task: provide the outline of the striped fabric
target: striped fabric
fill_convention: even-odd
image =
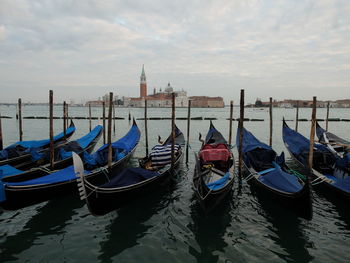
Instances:
[[[150,158],[152,163],[152,167],[157,168],[159,168],[171,163],[171,144],[166,144],[168,145],[157,145],[153,147],[150,154]],[[180,146],[181,145],[175,144],[175,154],[178,153]]]

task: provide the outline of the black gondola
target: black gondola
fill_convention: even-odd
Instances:
[[[235,178],[235,171],[234,158],[230,146],[222,135],[214,126],[210,121],[210,127],[199,153],[196,157],[196,162],[193,179],[193,187],[195,192],[204,211],[208,213],[214,209],[232,189]]]
[[[325,130],[320,126],[318,122],[316,122],[316,134],[318,138],[320,143],[326,145],[329,150],[337,157],[344,158],[348,160],[346,161],[350,161],[350,142],[346,140],[341,138],[334,134]]]
[[[27,166],[29,169],[31,164],[33,164],[31,150],[35,149],[36,152],[42,153],[48,150],[50,143],[49,138],[44,140],[22,141],[15,142],[17,143],[12,144],[1,151],[0,152],[0,166],[8,164],[13,166],[19,168],[19,166]],[[68,139],[72,136],[76,129],[72,120],[70,124],[66,131],[66,136],[64,136],[64,132],[60,133],[54,137],[54,147],[60,146],[64,143],[66,143]]]
[[[76,190],[76,176],[73,164],[61,170],[55,171],[50,171],[46,169],[36,169],[32,173],[26,174],[25,178],[18,177],[8,178],[3,178],[0,182],[0,206],[6,210],[13,210],[48,200],[56,197]],[[113,171],[121,168],[127,163],[135,150],[140,138],[140,132],[135,122],[134,122],[128,133],[122,138],[112,144],[113,152],[113,158],[112,169]],[[100,176],[104,178],[107,170],[107,144],[105,144],[94,153],[90,155],[86,152],[82,155],[88,170],[93,170],[86,177],[96,180],[101,180]],[[29,180],[28,176],[33,176]]]
[[[350,179],[349,162],[333,154],[327,146],[318,143],[314,143],[314,152],[312,174],[314,180],[310,183],[316,188],[343,199],[350,200]],[[290,154],[296,161],[299,165],[308,169],[308,161],[310,141],[305,137],[299,133],[289,128],[285,121],[283,121],[283,141]]]
[[[261,142],[251,133],[244,128],[243,129],[243,140],[242,147],[243,161],[246,168],[250,174],[245,178],[254,189],[252,190],[260,192],[258,194],[268,195],[272,199],[276,200],[283,206],[294,211],[297,215],[307,219],[312,219],[312,202],[308,177],[290,169],[285,163],[284,152],[279,157],[271,147]],[[236,144],[240,145],[239,135],[240,133],[238,128],[237,133]]]
[[[25,169],[19,169],[10,165],[6,165],[0,166],[0,180],[3,182],[18,182],[25,181],[36,178],[42,176],[42,172],[40,171],[45,171],[46,173],[50,173],[66,167],[73,164],[72,155],[72,151],[80,155],[84,155],[84,152],[91,153],[102,134],[103,128],[101,125],[97,125],[94,129],[84,136],[74,141],[70,141],[55,148],[54,162],[54,166],[52,168],[49,162],[49,152],[37,153],[32,153],[33,157],[38,159],[37,161],[33,160],[32,163],[38,162],[47,163],[48,164],[33,168],[29,170]]]
[[[170,161],[171,163],[171,146],[172,140],[170,135],[169,138],[162,144],[154,147],[149,155],[144,158],[139,160],[139,167],[131,168],[127,168],[116,174],[115,170],[111,172],[106,171],[106,175],[115,174],[114,178],[108,182],[96,184],[89,178],[89,174],[84,173],[84,168],[82,163],[78,158],[74,159],[77,172],[80,176],[78,183],[81,194],[81,198],[86,200],[87,205],[90,211],[94,215],[103,215],[126,205],[131,201],[138,198],[142,198],[147,193],[158,188],[168,182],[172,175]],[[178,167],[182,159],[183,154],[181,146],[184,144],[184,136],[180,130],[176,127],[175,148],[175,158],[174,169]]]

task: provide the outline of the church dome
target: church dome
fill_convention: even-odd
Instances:
[[[171,84],[169,82],[166,88],[165,87],[165,92],[169,93],[173,92],[173,88],[169,85]]]

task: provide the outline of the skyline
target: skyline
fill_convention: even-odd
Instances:
[[[239,89],[245,89],[246,103],[253,103],[258,97],[265,101],[269,97],[279,100],[286,99],[311,99],[316,95],[318,100],[336,100],[349,97],[350,65],[350,1],[317,1],[203,1],[167,3],[160,1],[130,1],[123,3],[111,1],[12,1],[6,0],[1,2],[0,17],[0,56],[1,102],[16,102],[19,96],[25,101],[44,102],[48,99],[48,89],[54,89],[55,101],[74,99],[78,103],[100,97],[112,90],[116,96],[138,97],[141,68],[144,63],[147,77],[148,93],[165,86],[169,81],[175,90],[186,90],[189,96],[222,96],[227,104],[229,100],[239,101]]]

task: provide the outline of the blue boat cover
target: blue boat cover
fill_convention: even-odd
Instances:
[[[304,152],[308,152],[309,150],[310,141],[305,137],[287,126],[283,125],[283,138],[284,142],[287,144],[287,147],[293,154],[297,156]]]
[[[72,151],[79,152],[80,152],[87,148],[92,141],[96,138],[103,128],[101,125],[97,125],[93,130],[84,136],[74,141],[68,142],[68,144],[63,145],[59,147],[55,151],[55,160],[63,160],[71,157],[72,155]],[[30,148],[31,157],[32,161],[37,161],[41,159],[44,159],[49,160],[49,152],[40,152],[41,149],[38,149]]]
[[[350,193],[350,176],[346,177],[345,179],[341,179],[331,175],[324,175],[328,178],[336,182],[332,184],[332,185],[348,193]]]
[[[246,153],[253,150],[257,148],[260,148],[268,150],[272,150],[272,148],[266,144],[261,142],[250,132],[243,128],[243,140],[242,149],[243,153]],[[236,143],[237,147],[239,147],[240,143],[240,130],[241,129],[237,128]]]
[[[128,168],[124,169],[109,182],[98,187],[102,188],[113,188],[129,186],[136,184],[159,175],[159,173],[138,167],[134,168]]]
[[[14,147],[17,145],[19,145],[25,148],[39,148],[49,144],[50,143],[50,139],[46,139],[44,140],[40,140],[24,141],[20,141],[7,147],[7,148]],[[64,137],[64,133],[62,132],[52,138],[55,141],[62,139]],[[73,126],[72,127],[68,127],[66,131],[66,134],[69,134],[75,131],[77,127]]]
[[[43,140],[39,140],[23,141],[19,141],[7,147],[1,151],[0,152],[0,160],[3,159],[11,158],[11,156],[9,156],[9,150],[17,148],[21,148],[21,152],[22,151],[26,149],[28,150],[24,152],[29,152],[31,148],[39,149],[43,147],[48,145],[50,143],[50,139],[47,139]],[[64,133],[63,132],[53,137],[54,141],[58,141],[64,137]],[[76,128],[74,127],[76,126],[71,126],[67,128],[66,133],[66,134],[70,134],[74,132]]]
[[[283,139],[286,145],[289,150],[304,166],[308,166],[308,157],[310,141],[305,137],[299,133],[291,129],[285,124],[283,126]],[[342,159],[334,155],[325,145],[314,143],[314,164],[326,166],[332,169],[334,168],[334,164],[340,168],[344,168],[343,166],[347,162],[336,161]]]
[[[75,174],[74,167],[73,165],[70,166],[56,172],[37,178],[25,181],[19,182],[8,182],[4,183],[5,185],[14,186],[20,186],[35,185],[39,185],[64,182],[74,180],[77,178]],[[90,173],[88,172],[90,171],[85,171],[86,174]]]
[[[290,193],[295,193],[299,191],[303,188],[302,186],[297,179],[297,177],[288,173],[284,172],[274,161],[273,164],[275,169],[271,170],[258,178],[259,181],[263,183],[269,187],[282,191]]]
[[[1,179],[6,176],[14,175],[18,174],[23,173],[23,171],[15,168],[10,165],[3,165],[1,166],[0,167],[0,179]]]
[[[232,178],[230,178],[230,174],[228,171],[223,177],[213,182],[206,184],[207,187],[212,190],[216,190],[220,189],[225,186],[227,182]]]
[[[103,128],[103,126],[99,125],[97,125],[94,129],[89,132],[89,133],[77,140],[76,140],[80,146],[81,148],[85,149],[98,135],[102,130]]]
[[[140,131],[137,125],[133,125],[125,136],[115,142],[112,143],[112,155],[113,161],[117,161],[121,159],[125,156],[138,144],[140,137]],[[97,166],[102,166],[106,164],[108,159],[108,144],[105,144],[98,149],[94,154],[89,154],[84,152],[83,160],[86,165],[86,168],[90,170],[95,168]]]

